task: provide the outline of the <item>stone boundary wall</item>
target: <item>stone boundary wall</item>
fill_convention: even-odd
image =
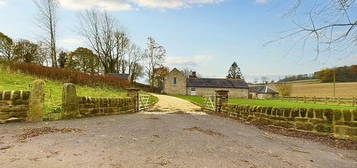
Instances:
[[[35,80],[31,85],[31,91],[0,91],[0,124],[2,123],[17,122],[22,121],[33,122],[42,121],[44,110],[44,88],[45,88],[43,80]]]
[[[135,109],[136,105],[134,99],[130,98],[101,98],[81,97],[77,97],[79,106],[79,113],[80,117],[104,116],[107,115],[115,115],[120,114],[135,113]]]
[[[137,90],[134,90],[135,94],[130,90],[128,90],[128,98],[99,98],[83,97],[77,96],[75,85],[70,83],[64,84],[62,97],[63,117],[64,119],[77,118],[112,115],[122,114],[133,113],[137,112]]]
[[[29,111],[29,109],[30,91],[0,91],[0,123],[16,122],[21,121],[26,121],[27,115]]]
[[[223,103],[221,110],[217,112],[234,118],[239,118],[266,125],[270,125],[282,127],[296,130],[316,133],[335,136],[335,137],[351,139],[357,140],[357,109],[348,110],[338,109],[317,109],[295,108],[278,108],[268,107],[252,106]]]
[[[97,116],[112,115],[132,113],[138,112],[138,89],[128,89],[128,98],[99,98],[83,97],[77,96],[75,85],[67,82],[63,87],[62,104],[63,111],[60,118],[65,119],[88,117]],[[44,115],[45,83],[43,80],[35,80],[31,85],[31,91],[0,91],[0,124],[4,123],[25,121],[28,122],[34,122],[43,121]]]

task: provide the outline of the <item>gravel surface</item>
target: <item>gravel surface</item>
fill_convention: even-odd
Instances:
[[[157,112],[157,111],[164,112],[188,112],[201,111],[201,107],[198,106],[188,101],[178,98],[170,96],[164,95],[152,94],[155,96],[159,98],[158,104],[157,102],[150,111]]]
[[[148,112],[126,115],[109,116],[72,120],[67,120],[51,122],[29,123],[15,123],[0,125],[0,162],[2,168],[66,168],[97,167],[101,168],[154,167],[180,167],[185,168],[210,167],[215,168],[219,167],[282,168],[318,167],[325,168],[348,168],[357,167],[357,151],[333,148],[310,140],[279,135],[261,130],[251,125],[247,125],[232,119],[208,114],[201,112],[182,112],[186,111],[197,111],[198,107],[187,101],[167,96],[157,96],[161,99],[155,106],[159,112]]]
[[[336,149],[308,140],[277,135],[262,131],[253,126],[243,124],[232,119],[200,113],[193,113],[189,114],[181,113],[172,114],[168,113],[141,113],[137,114],[99,117],[75,120],[59,121],[44,123],[17,123],[0,125],[0,159],[1,167],[17,167],[21,168],[34,167],[68,167],[176,167],[275,167],[342,167],[351,168],[357,166],[357,151]],[[25,142],[19,141],[18,137],[23,134],[30,128],[43,128],[41,127],[51,128],[57,130],[81,130],[79,131],[48,131],[44,134],[27,138]]]

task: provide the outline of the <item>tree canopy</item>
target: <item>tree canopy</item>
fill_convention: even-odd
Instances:
[[[0,32],[0,56],[5,58],[8,59],[12,59],[12,57],[13,47],[14,43],[12,39],[6,35],[4,33]]]
[[[14,58],[18,61],[20,61],[28,63],[41,63],[41,59],[39,57],[41,48],[38,45],[27,40],[19,40],[15,45],[13,50]]]
[[[243,79],[243,76],[239,67],[237,63],[235,61],[231,66],[228,72],[228,74],[226,78],[229,79]]]
[[[66,61],[66,65],[65,67],[67,68],[79,70],[86,72],[94,73],[98,67],[99,63],[98,57],[89,49],[87,48],[79,47],[74,51],[68,54]]]

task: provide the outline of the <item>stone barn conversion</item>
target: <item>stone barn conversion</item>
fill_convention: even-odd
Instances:
[[[275,90],[267,86],[252,86],[250,87],[249,88],[249,98],[258,99],[266,99],[273,98],[279,95],[279,94],[280,93]]]
[[[247,83],[243,80],[230,80],[226,79],[208,78],[197,78],[195,71],[187,78],[182,72],[175,68],[166,76],[164,83],[164,93],[171,94],[192,95],[203,96],[210,95],[214,95],[216,90],[229,90],[229,96],[235,98],[248,98],[249,90]]]

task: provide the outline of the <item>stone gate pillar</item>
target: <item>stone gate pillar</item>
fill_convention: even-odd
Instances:
[[[27,117],[26,121],[31,122],[36,122],[43,121],[44,110],[44,106],[45,88],[45,82],[42,80],[35,80],[32,84],[30,95],[29,104],[29,110],[27,114]]]
[[[214,91],[216,92],[215,98],[216,106],[216,112],[221,112],[222,106],[223,104],[228,103],[228,99],[229,97],[228,95],[229,91],[227,90],[218,90]]]
[[[128,88],[127,91],[127,96],[132,98],[134,99],[135,107],[135,112],[138,112],[139,110],[139,90],[141,89],[133,88]]]
[[[65,83],[63,86],[62,99],[63,117],[65,119],[75,118],[79,116],[80,115],[79,110],[79,106],[76,92],[76,88],[74,84],[70,83]]]

